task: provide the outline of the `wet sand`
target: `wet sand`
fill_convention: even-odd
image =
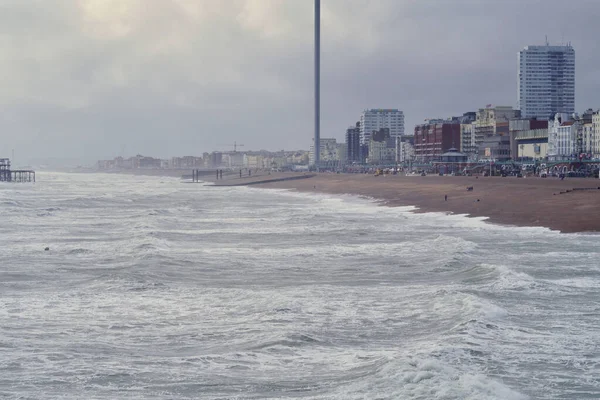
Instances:
[[[294,173],[277,174],[248,177],[230,176],[215,183],[224,184],[252,182],[254,187],[285,189],[307,192],[317,192],[333,194],[349,194],[374,198],[389,206],[418,206],[417,212],[446,212],[458,214],[467,214],[474,217],[488,217],[491,223],[521,226],[540,226],[563,232],[600,232],[600,180],[588,178],[568,178],[562,181],[556,178],[477,177],[425,176],[376,176],[364,174],[321,174],[305,179],[258,183],[262,179],[270,179],[299,175]],[[594,190],[581,190],[565,192],[574,188],[594,188]],[[467,186],[473,186],[473,191],[467,191]]]

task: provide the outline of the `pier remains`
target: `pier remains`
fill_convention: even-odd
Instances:
[[[0,158],[0,182],[31,182],[35,183],[35,171],[31,170],[11,170],[10,159],[6,158]]]

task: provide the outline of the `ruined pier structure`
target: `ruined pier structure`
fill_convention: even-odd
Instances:
[[[35,171],[31,170],[11,170],[11,166],[9,158],[0,158],[0,182],[35,182]]]

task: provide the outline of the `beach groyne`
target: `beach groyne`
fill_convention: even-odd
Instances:
[[[269,175],[262,175],[251,177],[245,177],[234,179],[230,179],[215,181],[206,185],[221,187],[244,186],[254,185],[269,184],[280,182],[293,181],[301,180],[315,177],[317,174],[303,174],[301,175],[280,176],[276,175],[275,176]]]

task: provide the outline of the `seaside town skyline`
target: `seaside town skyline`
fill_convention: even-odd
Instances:
[[[336,137],[320,138],[321,168],[339,168],[355,164],[375,166],[415,162],[428,163],[442,161],[443,155],[452,153],[457,160],[472,163],[480,161],[567,161],[600,160],[600,113],[590,108],[580,115],[575,112],[575,50],[570,43],[557,46],[547,42],[543,45],[527,45],[518,53],[517,78],[517,104],[523,110],[508,106],[494,106],[490,104],[475,111],[466,111],[461,115],[444,118],[429,119],[414,127],[414,132],[405,133],[404,112],[398,109],[382,108],[364,110],[355,124],[347,128],[345,136],[340,142]],[[122,157],[98,162],[98,169],[131,168],[217,168],[296,169],[301,166],[315,166],[314,141],[309,150],[271,152],[267,151],[238,151],[244,144],[232,144],[233,151],[221,151],[205,152],[202,157],[186,156],[162,160],[138,155],[127,160]]]

